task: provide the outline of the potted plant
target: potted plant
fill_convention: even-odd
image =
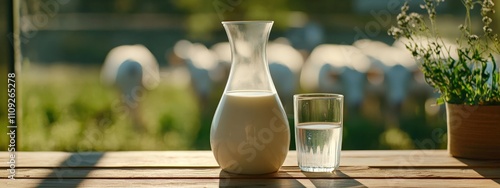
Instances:
[[[441,95],[438,99],[438,104],[446,103],[448,135],[448,150],[451,156],[478,159],[500,159],[500,73],[497,65],[500,49],[498,34],[495,34],[490,26],[494,12],[492,0],[462,0],[465,10],[465,22],[457,27],[460,31],[455,45],[450,45],[439,33],[436,21],[436,8],[442,0],[424,0],[420,7],[428,14],[409,13],[409,6],[406,2],[401,8],[401,12],[397,17],[397,25],[390,28],[388,33],[396,39],[404,41],[403,43],[416,59],[425,78],[426,82],[436,89]],[[472,24],[473,20],[471,16],[474,12],[481,13],[482,29],[474,29]],[[479,7],[480,11],[473,9]]]

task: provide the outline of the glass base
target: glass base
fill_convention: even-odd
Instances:
[[[309,172],[332,172],[338,168],[334,167],[316,167],[304,166],[300,166],[300,168],[302,171]]]

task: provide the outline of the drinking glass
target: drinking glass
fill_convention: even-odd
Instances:
[[[339,168],[341,146],[342,142],[343,114],[343,107],[344,99],[343,95],[327,93],[311,93],[309,94],[298,94],[294,95],[294,109],[295,129],[296,147],[299,167],[302,171],[313,172],[331,172]]]

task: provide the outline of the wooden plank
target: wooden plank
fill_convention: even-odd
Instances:
[[[17,152],[16,161],[16,166],[19,167],[95,167],[130,167],[153,166],[211,166],[215,167],[218,166],[211,152],[209,151],[143,151],[135,152],[125,151],[123,152],[107,152],[103,153],[97,152],[83,152],[79,153],[61,152]],[[4,151],[0,156],[0,161],[8,161],[8,156]],[[0,167],[5,167],[9,164],[0,163]]]
[[[363,186],[374,187],[401,186],[436,187],[491,187],[500,185],[500,160],[471,160],[459,159],[448,156],[447,152],[442,150],[412,150],[410,151],[342,151],[341,169],[334,173],[309,173],[301,172],[296,165],[296,151],[290,151],[284,166],[278,173],[258,176],[240,175],[232,175],[222,172],[215,161],[210,151],[105,152],[78,153],[58,152],[17,152],[16,181],[6,179],[7,175],[5,170],[1,173],[0,182],[7,187],[54,187],[58,186],[75,187],[118,187],[185,186],[198,187],[239,186],[302,187]],[[8,161],[8,156],[6,152],[0,152],[0,161]],[[0,167],[6,168],[8,163],[1,163]]]
[[[244,186],[259,187],[396,187],[486,187],[499,187],[500,179],[488,180],[490,179],[398,179],[321,179],[305,180],[283,179],[253,179],[249,180],[221,179],[191,179],[187,180],[183,179],[134,179],[130,180],[116,179],[67,179],[63,180],[51,179],[47,180],[39,179],[26,179],[10,180],[0,179],[0,184],[5,185],[10,188],[31,187],[240,187]]]
[[[85,153],[53,152],[17,152],[16,167],[198,167],[218,167],[211,151],[135,151],[133,152],[109,152],[101,153],[97,152]],[[475,160],[461,159],[450,157],[446,150],[369,150],[367,151],[342,151],[341,156],[341,166],[359,166],[382,167],[476,167],[500,167],[500,160]],[[296,151],[290,151],[283,166],[297,166],[296,155]],[[0,161],[8,161],[8,154],[5,152],[0,152]],[[6,168],[8,163],[0,163],[0,168]]]
[[[314,173],[302,172],[296,167],[284,167],[277,173],[262,175],[239,175],[229,174],[217,168],[102,168],[98,169],[92,168],[64,168],[42,169],[28,169],[22,168],[16,170],[16,178],[36,178],[40,179],[47,178],[57,179],[66,178],[86,178],[90,179],[95,178],[112,178],[127,179],[156,178],[181,179],[216,178],[269,179],[307,179],[330,178],[336,179],[359,178],[386,178],[419,179],[434,179],[455,178],[478,179],[488,178],[491,179],[500,179],[500,168],[478,168],[474,169],[464,168],[389,168],[363,167],[341,167],[340,170],[333,173]],[[2,177],[7,177],[7,172],[2,172]]]

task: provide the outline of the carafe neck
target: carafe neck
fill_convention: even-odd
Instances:
[[[275,90],[269,71],[266,54],[266,47],[273,21],[231,21],[229,22],[222,22],[227,33],[231,48],[232,59],[231,70],[226,87],[225,92],[236,91],[243,91],[247,90],[256,91],[264,91],[275,92]]]

